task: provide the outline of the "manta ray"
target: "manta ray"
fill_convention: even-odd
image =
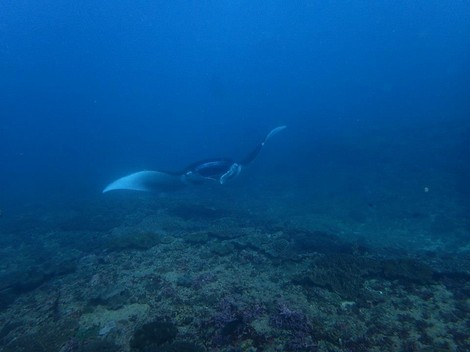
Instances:
[[[198,161],[191,164],[179,172],[155,171],[140,171],[120,178],[107,185],[103,191],[103,193],[115,190],[154,191],[158,191],[174,189],[187,185],[196,185],[208,182],[215,182],[222,185],[238,176],[244,167],[252,163],[257,157],[267,141],[273,136],[287,127],[285,126],[280,126],[273,129],[265,136],[264,140],[255,147],[246,157],[239,161],[235,161],[229,158],[215,158]]]

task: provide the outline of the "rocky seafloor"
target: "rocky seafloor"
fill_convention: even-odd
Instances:
[[[38,209],[10,219],[5,214],[1,220],[0,255],[0,350],[5,352],[82,351],[430,351],[470,351],[470,250],[453,253],[426,249],[411,251],[401,246],[371,246],[369,241],[345,236],[341,223],[329,227],[317,218],[311,221],[290,221],[268,208],[264,213],[228,202],[202,201],[183,199],[138,198],[123,205],[116,198],[106,202],[89,203],[49,213]],[[362,215],[355,213],[350,216],[355,220]]]

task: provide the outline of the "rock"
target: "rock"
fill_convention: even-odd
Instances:
[[[95,296],[90,299],[89,302],[92,305],[100,305],[105,306],[110,309],[115,310],[122,308],[127,302],[129,300],[130,294],[129,290],[121,287],[113,287],[97,292]]]
[[[98,334],[101,336],[105,336],[109,334],[112,330],[114,330],[116,326],[116,322],[113,320],[111,321],[110,321],[104,326],[100,329]]]

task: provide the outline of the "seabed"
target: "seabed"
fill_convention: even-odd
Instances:
[[[458,245],[457,236],[446,241],[442,234],[447,230],[459,233],[459,223],[448,215],[437,213],[432,208],[412,207],[386,211],[373,204],[358,206],[339,205],[330,197],[308,203],[292,199],[292,194],[250,193],[216,190],[203,197],[191,191],[165,197],[140,194],[119,193],[56,210],[33,209],[10,219],[5,211],[1,219],[0,254],[0,350],[5,352],[82,351],[426,351],[470,351],[470,249]]]

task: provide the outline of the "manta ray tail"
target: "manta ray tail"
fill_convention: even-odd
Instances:
[[[274,136],[274,135],[278,133],[288,127],[284,125],[275,128],[269,132],[262,143],[263,145],[269,139]]]
[[[184,183],[180,175],[167,173],[158,171],[140,171],[123,177],[118,179],[106,186],[102,193],[105,193],[114,190],[124,190],[147,191],[161,191],[172,190],[184,186]]]
[[[265,143],[273,136],[286,128],[287,127],[283,125],[275,128],[268,133],[262,142],[257,145],[255,149],[250,152],[239,164],[242,165],[247,165],[253,162],[257,156],[258,156],[262,149]]]

